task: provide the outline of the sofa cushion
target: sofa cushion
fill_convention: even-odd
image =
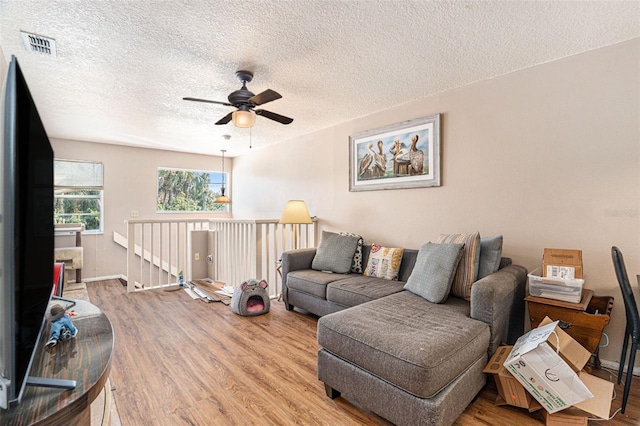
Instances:
[[[371,301],[403,290],[404,282],[398,281],[391,281],[379,278],[369,277],[355,274],[349,276],[349,278],[344,279],[330,283],[327,287],[327,300],[346,307],[354,306]]]
[[[495,272],[499,269],[501,260],[503,240],[503,235],[497,235],[495,236],[480,238],[480,250],[478,280],[487,276]]]
[[[354,255],[352,259],[351,272],[359,274],[363,274],[363,251],[364,239],[360,235],[352,233],[346,232],[340,232],[340,235],[354,236],[358,238],[358,241]]]
[[[312,269],[322,271],[329,271],[337,273],[348,273],[351,269],[352,260],[358,243],[358,237],[346,235],[341,235],[323,230],[321,240],[312,263]]]
[[[326,272],[311,270],[308,269],[289,272],[287,276],[287,287],[301,292],[309,294],[322,299],[326,299],[326,295],[327,285],[332,282],[346,278],[350,275],[337,274]]]
[[[408,291],[404,291],[322,317],[318,320],[317,342],[329,352],[408,392],[421,398],[432,398],[487,352],[490,332],[487,324],[469,318],[469,302],[456,298],[450,298],[446,304],[434,304]]]
[[[404,288],[424,298],[433,303],[443,303],[447,300],[456,271],[459,262],[462,255],[463,244],[439,244],[427,243],[420,248],[413,271]]]
[[[470,234],[441,234],[436,242],[441,243],[453,243],[464,244],[463,254],[458,266],[451,290],[451,294],[466,300],[470,300],[471,288],[472,284],[476,281],[479,267],[479,260],[480,236],[478,232]]]
[[[389,280],[397,280],[402,259],[403,252],[403,248],[391,248],[380,246],[376,244],[372,244],[370,253],[368,259],[367,266],[364,272],[364,275],[373,277],[382,278]]]

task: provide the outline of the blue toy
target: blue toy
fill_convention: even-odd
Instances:
[[[52,322],[51,327],[51,335],[45,347],[53,347],[60,341],[64,341],[77,337],[78,330],[72,323],[71,319],[62,306],[58,304],[51,305],[49,320]]]

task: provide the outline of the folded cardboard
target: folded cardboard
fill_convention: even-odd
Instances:
[[[570,410],[579,414],[586,415],[594,415],[603,419],[608,419],[610,415],[611,403],[614,390],[614,384],[606,380],[596,377],[585,372],[581,371],[579,375],[580,380],[585,384],[594,395],[594,398],[582,402],[575,405]]]
[[[545,248],[543,256],[543,269],[542,267],[543,277],[547,277],[565,279],[579,279],[583,278],[582,250],[564,249],[559,249]]]
[[[545,411],[545,426],[588,426],[588,420],[587,416],[577,415],[573,414],[563,411],[557,413],[551,414]]]
[[[547,317],[541,322],[539,327],[519,338],[504,363],[505,367],[548,412],[552,414],[562,410],[564,414],[579,418],[573,420],[583,422],[582,417],[593,416],[608,419],[613,391],[613,383],[593,376],[581,370],[590,358],[589,352],[581,346],[570,336],[558,327],[558,321],[553,322]],[[552,416],[548,422],[560,419]]]
[[[581,345],[559,326],[556,326],[551,333],[556,334],[548,340],[551,346],[551,347],[556,350],[564,361],[576,372],[581,371],[591,358],[591,353]],[[545,317],[540,323],[538,327],[549,326],[554,323],[558,325],[559,321],[552,321],[549,317]],[[558,343],[559,345],[559,352],[558,350]]]
[[[493,355],[483,371],[494,376],[498,392],[498,396],[494,405],[510,405],[527,409],[531,412],[541,409],[541,406],[507,370],[504,366],[504,361],[508,358],[513,346],[500,346]]]
[[[584,367],[584,363],[575,365],[573,361],[581,359],[580,349],[586,353],[588,361],[590,354],[569,336],[569,340],[561,343],[558,321],[534,329],[517,340],[511,353],[504,364],[507,369],[548,412],[555,413],[594,396],[575,373]],[[571,367],[564,359],[572,361]],[[550,339],[554,341],[553,345],[549,343]]]
[[[602,419],[608,419],[610,411],[611,403],[614,387],[613,383],[588,374],[584,372],[580,372],[579,377],[594,395],[594,398],[589,399],[575,405],[565,410],[552,414],[545,412],[545,420],[547,426],[587,426],[589,417],[596,416]]]

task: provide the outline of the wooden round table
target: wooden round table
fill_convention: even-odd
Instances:
[[[45,324],[45,333],[40,339],[29,376],[50,379],[76,380],[76,387],[72,390],[30,386],[26,387],[20,404],[12,407],[8,410],[0,410],[0,425],[73,425],[90,423],[90,406],[102,390],[109,376],[114,342],[113,331],[111,323],[101,310],[88,302],[77,301],[77,305],[69,309],[73,314],[72,321],[78,329],[77,337],[68,341],[62,342],[51,348],[45,348],[50,332],[50,323]]]

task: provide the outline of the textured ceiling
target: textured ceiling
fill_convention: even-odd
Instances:
[[[254,150],[439,92],[640,36],[640,1],[443,1],[286,1],[222,0],[216,1],[0,0],[0,45],[8,61],[13,53],[18,57],[50,137],[176,150],[218,155],[223,148],[233,157],[249,150],[249,130],[213,124],[233,109],[226,106],[182,101],[185,96],[224,101],[229,93],[241,87],[234,74],[237,69],[250,69],[256,74],[248,88],[256,94],[270,87],[284,96],[263,108],[295,119],[288,127],[259,116],[251,134]],[[19,30],[55,38],[57,46],[57,58],[25,51]]]

